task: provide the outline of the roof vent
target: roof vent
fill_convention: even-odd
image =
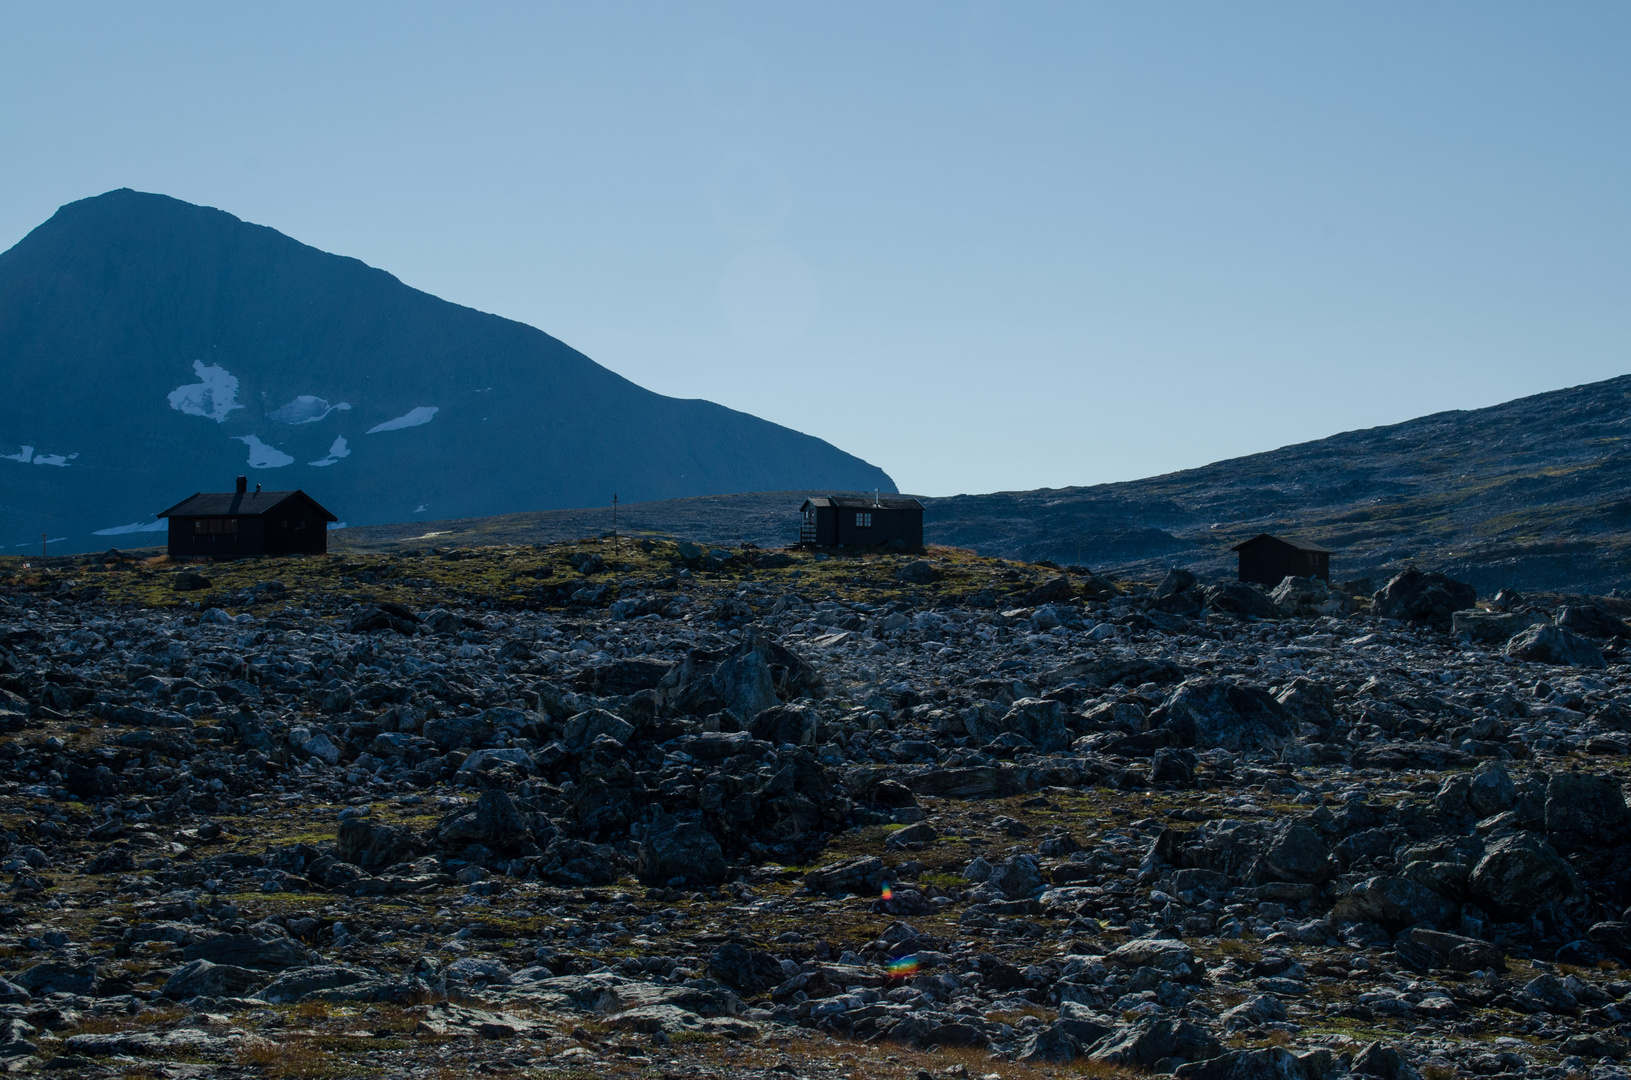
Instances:
[[[247,476],[238,476],[236,479],[236,494],[245,494],[247,491]]]

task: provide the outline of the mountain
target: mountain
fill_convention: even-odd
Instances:
[[[1332,577],[1382,579],[1410,564],[1446,571],[1490,594],[1503,587],[1564,591],[1631,590],[1631,375],[1475,410],[1445,412],[1398,424],[1353,432],[1143,480],[1094,486],[923,499],[927,541],[1013,558],[1087,564],[1098,570],[1153,578],[1175,565],[1212,575],[1229,574],[1236,565],[1231,546],[1264,531],[1311,540],[1333,548]],[[808,492],[790,491],[680,500],[623,508],[624,531],[670,534],[708,542],[786,544],[797,534],[797,507]],[[351,531],[343,543],[358,550],[420,545],[572,539],[610,528],[608,511],[576,510]]]
[[[354,259],[329,254],[223,212],[158,195],[119,190],[67,205],[0,258],[0,545],[37,550],[42,532],[60,540],[53,552],[150,543],[163,536],[152,515],[198,490],[226,490],[239,473],[271,490],[303,488],[351,525],[597,505],[729,492],[810,487],[896,491],[885,472],[821,440],[709,402],[665,397],[642,389],[536,328],[440,300]]]
[[[1234,568],[1230,546],[1261,532],[1291,535],[1331,547],[1333,578],[1382,577],[1411,563],[1443,570],[1491,592],[1501,587],[1600,590],[1631,585],[1631,375],[1477,409],[1443,412],[1393,425],[1361,430],[1153,478],[1098,486],[943,498],[926,503],[925,531],[937,542],[1022,558],[1074,561],[1149,575],[1175,564],[1214,573]]]

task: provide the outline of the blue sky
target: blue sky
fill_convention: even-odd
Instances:
[[[936,495],[1129,479],[1445,409],[1475,407],[1630,371],[1631,7],[1622,3],[1254,4],[778,3],[410,4],[0,4],[0,248],[11,245],[63,203],[125,185],[219,207],[324,249],[357,257],[438,296],[537,325],[640,384],[670,395],[708,398],[820,436],[888,469],[903,490]]]

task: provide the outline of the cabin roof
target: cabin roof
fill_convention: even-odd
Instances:
[[[922,504],[914,498],[851,496],[830,495],[808,498],[801,509],[812,507],[820,508],[829,507],[841,509],[872,510],[878,509],[895,510],[924,510]]]
[[[1231,550],[1238,552],[1244,548],[1266,541],[1276,542],[1300,551],[1315,553],[1331,554],[1332,550],[1310,542],[1295,540],[1269,534],[1263,533],[1234,546]]]
[[[234,493],[197,493],[157,515],[161,518],[203,516],[236,517],[260,516],[268,513],[291,499],[298,497],[314,508],[329,522],[338,521],[337,516],[323,507],[302,490],[288,491],[265,491]]]

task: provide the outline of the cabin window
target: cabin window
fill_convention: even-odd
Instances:
[[[862,513],[858,512],[856,515],[856,527],[861,528],[869,528],[872,524],[872,515],[869,513]]]
[[[237,531],[237,518],[194,518],[194,535],[235,535]]]

